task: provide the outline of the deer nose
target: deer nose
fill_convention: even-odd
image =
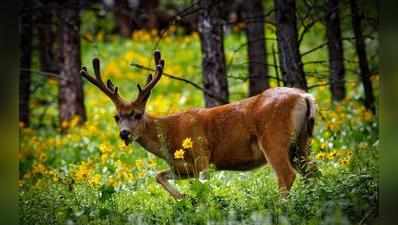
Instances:
[[[120,131],[120,138],[124,140],[127,140],[129,138],[130,132],[127,130],[124,130]]]

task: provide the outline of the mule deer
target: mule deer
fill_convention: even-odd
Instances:
[[[174,198],[178,199],[184,196],[167,180],[197,177],[201,171],[206,171],[209,165],[213,164],[218,170],[248,170],[256,168],[269,162],[276,173],[280,190],[286,196],[295,179],[295,169],[305,177],[314,174],[316,168],[308,158],[309,140],[313,132],[315,112],[315,103],[312,96],[299,89],[282,87],[269,89],[258,95],[237,102],[210,108],[198,108],[162,117],[155,117],[148,114],[145,110],[147,102],[152,90],[160,79],[164,68],[164,62],[159,51],[155,51],[154,58],[156,68],[154,77],[149,74],[146,85],[142,88],[138,85],[138,95],[134,101],[125,101],[118,93],[118,88],[114,86],[110,80],[105,84],[101,78],[100,71],[100,60],[95,58],[93,62],[95,77],[89,75],[86,68],[82,68],[81,75],[107,95],[113,101],[117,111],[115,118],[120,130],[120,137],[127,145],[133,141],[137,141],[143,148],[166,161],[171,166],[170,170],[163,171],[156,175],[156,179]],[[178,150],[184,153],[183,157],[174,157],[175,151],[182,148],[180,143],[188,137],[192,138],[192,146],[187,150]]]

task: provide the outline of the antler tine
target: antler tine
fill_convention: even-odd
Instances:
[[[108,79],[106,84],[106,86],[101,77],[100,70],[100,61],[98,58],[94,58],[92,62],[94,70],[95,76],[95,78],[92,76],[88,74],[87,69],[86,67],[83,67],[80,73],[84,77],[90,82],[96,86],[102,91],[117,105],[123,102],[123,101],[118,94],[118,88],[114,86],[112,82]]]
[[[154,53],[155,66],[156,65],[158,65],[160,61],[161,57],[161,54],[159,50],[156,50]]]
[[[164,64],[165,64],[163,59],[161,59],[161,54],[158,50],[154,52],[154,58],[156,70],[155,73],[155,77],[152,79],[145,85],[144,90],[149,89],[149,90],[153,88],[155,85],[160,79],[163,72]]]
[[[161,54],[159,50],[156,50],[154,53],[154,60],[156,69],[154,78],[153,79],[151,74],[148,76],[146,85],[141,90],[141,86],[137,85],[139,92],[139,94],[137,100],[146,99],[149,95],[149,94],[152,89],[160,79],[162,75],[164,66],[165,63],[163,59],[161,59]]]
[[[98,58],[94,58],[92,61],[93,67],[94,69],[94,73],[96,78],[99,82],[103,83],[102,78],[101,80],[100,67],[100,60]]]
[[[145,84],[147,84],[151,81],[153,77],[152,78],[152,74],[149,74],[147,78],[147,83]]]
[[[147,85],[152,79],[152,74],[149,74],[147,78],[146,84],[144,85]],[[142,89],[140,85],[138,84],[137,83],[137,87],[140,93],[141,91],[142,93]]]

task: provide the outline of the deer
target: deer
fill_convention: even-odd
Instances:
[[[119,129],[119,136],[126,145],[136,142],[149,152],[166,161],[170,169],[159,172],[156,176],[156,181],[173,197],[178,200],[186,196],[169,183],[170,180],[196,178],[207,171],[212,164],[216,170],[245,171],[254,169],[269,163],[272,167],[276,174],[280,193],[286,197],[296,177],[296,172],[300,173],[304,178],[312,177],[318,170],[315,164],[309,159],[310,147],[310,140],[313,134],[315,120],[316,104],[313,96],[300,89],[288,87],[277,87],[268,89],[257,95],[239,101],[210,108],[196,108],[166,116],[156,117],[146,112],[146,105],[153,89],[161,78],[166,63],[161,57],[161,53],[157,49],[154,53],[154,76],[149,73],[145,86],[137,84],[138,94],[134,100],[128,101],[121,97],[118,92],[118,88],[108,79],[105,85],[100,75],[100,61],[97,57],[92,60],[95,76],[89,75],[86,67],[82,67],[81,75],[107,95],[114,104],[116,111],[115,120]],[[181,148],[181,142],[187,138],[191,138],[192,146],[184,152],[183,157],[173,157],[176,151]]]

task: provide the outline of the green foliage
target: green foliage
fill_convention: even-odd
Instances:
[[[81,24],[80,28],[80,32],[85,40],[93,41],[94,37],[100,37],[107,33],[112,33],[115,29],[115,20],[113,14],[104,10],[102,5],[94,5],[91,10],[85,10],[81,12],[81,20],[85,22]]]

